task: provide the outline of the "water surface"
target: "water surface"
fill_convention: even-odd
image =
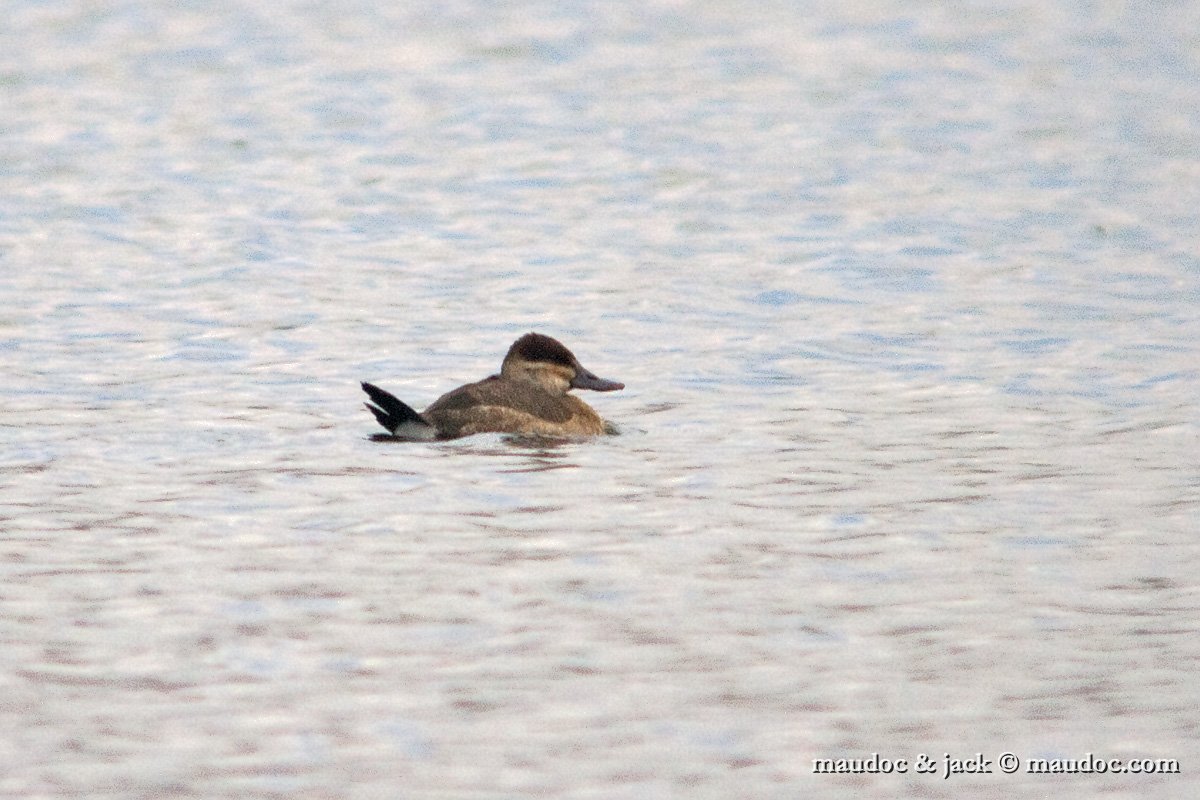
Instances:
[[[810,4],[632,3],[245,4],[9,3],[0,37],[0,424],[0,688],[0,794],[16,797],[713,797],[1180,797],[1196,786],[1200,467],[1200,251],[1200,10],[1186,2],[1133,7],[1075,2]],[[495,370],[509,342],[530,329],[560,337],[590,369],[628,384],[624,392],[586,397],[622,434],[588,442],[528,442],[492,435],[429,445],[376,444],[357,381],[373,380],[416,406]],[[1178,758],[1181,774],[814,774],[813,759],[996,757],[1008,751],[1023,759]]]

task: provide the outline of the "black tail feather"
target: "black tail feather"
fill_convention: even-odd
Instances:
[[[364,405],[376,418],[379,424],[390,431],[394,430],[394,426],[389,415],[381,409],[374,406],[369,403],[364,403]]]
[[[429,423],[415,410],[391,394],[369,383],[364,382],[360,385],[375,405],[365,404],[367,409],[372,413],[380,424],[391,433],[395,433],[399,427],[407,423],[425,427],[429,427]]]

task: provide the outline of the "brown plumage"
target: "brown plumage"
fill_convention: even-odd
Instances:
[[[590,406],[568,392],[573,388],[611,391],[625,388],[623,384],[599,378],[584,368],[567,348],[551,337],[531,332],[517,340],[509,349],[499,374],[455,389],[442,396],[420,414],[388,393],[366,382],[362,386],[376,405],[367,405],[377,419],[394,437],[410,439],[446,439],[486,432],[495,432],[553,436],[599,435],[606,432],[604,422]]]

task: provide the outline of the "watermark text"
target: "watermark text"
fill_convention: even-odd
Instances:
[[[861,758],[813,758],[812,768],[813,774],[923,774],[937,776],[946,781],[956,775],[1004,774],[1024,773],[1029,774],[1179,774],[1181,770],[1179,760],[1169,758],[1104,758],[1089,752],[1078,758],[1023,758],[1011,752],[1002,752],[991,758],[980,752],[963,757],[957,757],[947,753],[936,756],[920,752],[910,757],[886,757],[876,752]]]

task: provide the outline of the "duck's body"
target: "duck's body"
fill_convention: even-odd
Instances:
[[[571,388],[611,391],[625,388],[623,384],[599,378],[584,368],[567,348],[551,337],[531,332],[517,340],[508,351],[499,374],[455,389],[443,395],[420,414],[387,392],[369,383],[361,384],[375,405],[366,404],[381,425],[397,438],[423,440],[456,438],[484,432],[493,432],[563,437],[602,434],[606,432],[604,421],[589,405],[568,393]]]

